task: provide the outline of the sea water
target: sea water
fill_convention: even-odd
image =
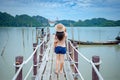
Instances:
[[[13,77],[15,73],[15,67],[14,65],[16,56],[24,56],[24,60],[25,60],[32,54],[33,50],[33,43],[37,42],[36,41],[35,35],[36,37],[36,28],[26,27],[22,27],[20,28],[16,27],[12,27],[10,28],[0,28],[0,79],[3,80],[11,80]],[[89,59],[91,59],[91,57],[95,55],[100,56],[100,58],[102,62],[100,66],[100,72],[104,79],[105,80],[120,80],[120,45],[79,45],[79,51]],[[115,40],[115,38],[118,34],[120,31],[120,27],[67,27],[68,38],[76,40],[87,41],[104,41]],[[78,56],[79,60],[79,69],[85,80],[91,80],[92,72],[92,66],[87,62],[80,56]],[[32,60],[29,64],[25,65],[24,69],[22,70],[24,71],[23,73],[24,77],[25,75],[28,71],[29,68],[32,63]],[[51,34],[55,33],[55,31],[53,27],[49,29]],[[32,74],[30,74],[29,80],[31,79]]]

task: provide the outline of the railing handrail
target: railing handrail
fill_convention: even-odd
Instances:
[[[94,69],[100,80],[104,80],[97,68],[95,67],[95,64],[93,62],[93,61],[88,59],[88,58],[85,57],[81,52],[79,52],[73,45],[69,39],[68,42],[70,42],[70,44],[72,47],[82,58],[85,59],[86,61],[92,65],[93,69]],[[82,80],[84,80],[83,77],[81,77],[81,73],[79,73],[79,76],[81,77]],[[75,65],[74,66],[75,66]],[[77,67],[76,67],[77,68]],[[78,69],[77,69],[78,70]]]
[[[82,75],[75,64],[74,62],[73,64],[77,71],[81,79],[84,80],[83,76]],[[68,56],[73,63],[74,61],[69,54]]]
[[[30,61],[37,50],[45,41],[45,39],[47,35],[43,38],[43,41],[38,45],[37,46],[33,52],[30,56],[29,58],[28,56],[28,59],[22,62],[24,63],[20,64],[20,66],[18,70],[12,79],[13,80],[15,80],[20,72],[24,65],[28,63]]]

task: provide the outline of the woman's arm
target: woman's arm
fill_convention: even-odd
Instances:
[[[54,49],[57,45],[57,43],[58,41],[56,36],[54,36]]]

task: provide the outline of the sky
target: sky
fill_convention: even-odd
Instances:
[[[120,20],[120,0],[0,0],[0,11],[2,12],[6,12],[14,16],[17,15],[26,14],[30,16],[35,16],[37,15],[42,16],[50,20],[57,20],[55,19],[61,20],[65,19],[66,20],[76,20],[74,21],[90,19],[95,18],[105,18],[111,20]]]

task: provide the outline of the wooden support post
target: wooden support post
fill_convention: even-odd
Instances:
[[[40,63],[42,61],[43,51],[44,44],[43,46],[43,43],[40,47]],[[42,41],[41,40],[41,42],[42,42]]]
[[[73,60],[74,62],[74,50],[72,46],[70,46],[71,50],[71,54],[70,55],[73,61],[70,62],[72,62],[71,66],[74,73],[74,67],[73,62],[74,64]]]
[[[47,36],[47,43],[50,39],[50,33],[48,33]]]
[[[44,44],[44,48],[46,51],[47,48],[47,44],[46,46],[47,42],[45,40]]]
[[[94,69],[92,67],[92,80],[99,80],[99,79]],[[93,56],[92,59],[93,63],[99,63],[100,59],[99,56]],[[97,65],[95,65],[99,72],[99,64]]]
[[[78,54],[76,50],[74,48],[74,61],[77,68],[78,68]],[[76,73],[78,73],[76,68],[74,66],[74,71],[75,75],[74,76],[74,80],[78,80],[78,74]],[[74,47],[77,49],[78,49],[77,44],[77,42],[73,42]]]
[[[46,48],[46,42],[44,42],[44,52]]]
[[[70,41],[68,44],[69,48],[68,46],[69,52],[69,54],[72,59],[73,49],[71,45],[70,46]]]
[[[70,55],[73,60],[74,60],[74,50],[72,46],[70,44]]]
[[[44,28],[41,29],[42,35],[41,33],[41,38],[44,38]]]
[[[68,44],[68,53],[70,54],[67,54],[71,56],[71,49],[72,51],[71,46],[69,41]],[[68,56],[68,60],[71,60],[69,58]]]
[[[71,51],[70,42],[68,42],[68,47],[69,55]]]
[[[50,39],[50,30],[51,29],[47,28],[47,43]]]
[[[17,72],[19,68],[19,65],[23,63],[23,56],[18,56],[15,58],[16,62],[15,65],[16,63],[16,71],[14,72]],[[22,80],[22,68],[16,79],[17,80]]]
[[[33,57],[33,67],[34,65],[33,70],[33,75],[35,76],[37,73],[37,51],[36,51]],[[33,43],[33,51],[34,51],[37,45],[37,43]]]
[[[74,59],[76,67],[78,68],[78,54],[76,50],[74,50]],[[78,49],[77,44],[77,42],[75,42],[73,43],[76,49]],[[75,73],[78,73],[76,69],[75,68]]]

